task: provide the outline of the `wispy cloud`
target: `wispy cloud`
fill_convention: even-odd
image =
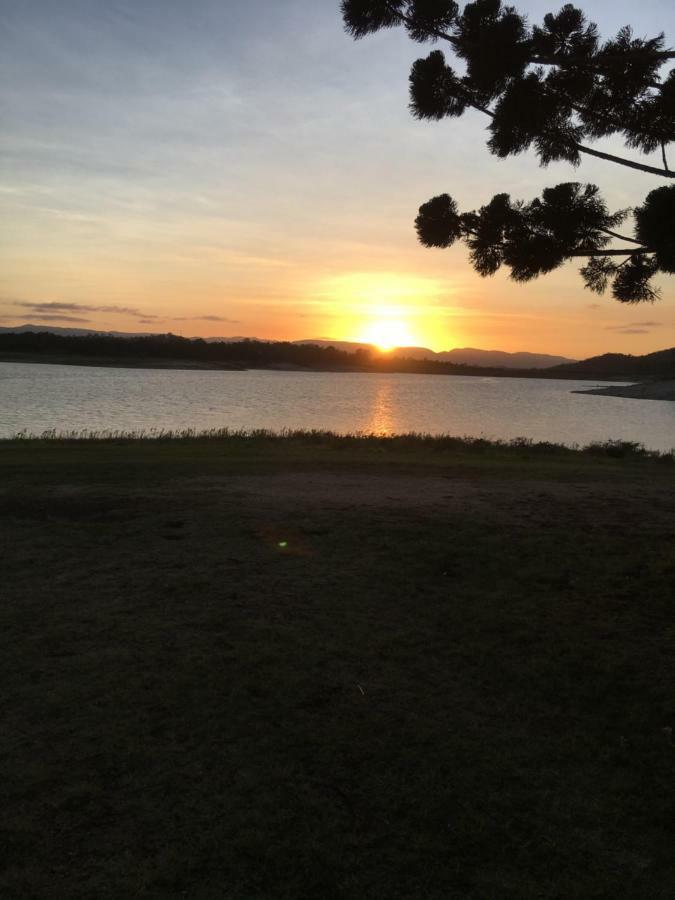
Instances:
[[[57,322],[80,323],[87,323],[91,321],[87,318],[65,314],[55,313],[39,313],[40,322],[48,322],[52,321]],[[17,315],[12,315],[10,316],[4,316],[0,317],[4,321],[14,321],[21,317]]]
[[[606,330],[613,331],[620,334],[634,335],[635,334],[646,334],[655,328],[661,327],[663,323],[656,321],[644,321],[640,322],[635,322],[617,325],[606,326]]]
[[[184,322],[195,321],[218,322],[232,324],[238,324],[239,320],[233,319],[223,316],[209,314],[189,316],[163,316],[150,313],[136,307],[113,304],[91,304],[72,302],[50,301],[29,301],[12,299],[7,302],[34,315],[38,315],[43,319],[59,319],[65,321],[90,321],[86,319],[76,319],[71,314],[96,313],[126,315],[136,318],[141,324],[153,324],[160,321],[171,322]]]
[[[239,324],[239,320],[229,318],[215,315],[198,315],[194,316],[171,317],[171,321],[200,321],[219,322],[233,324]]]
[[[142,316],[146,318],[157,318],[149,314],[145,313],[137,308],[115,305],[95,305],[67,302],[56,302],[15,301],[15,305],[31,311],[35,313],[64,312],[98,312],[124,314],[138,317]]]

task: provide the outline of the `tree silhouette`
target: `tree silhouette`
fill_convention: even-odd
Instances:
[[[439,49],[414,62],[410,77],[410,109],[416,118],[438,120],[462,115],[472,108],[490,119],[488,149],[501,159],[533,148],[543,166],[560,159],[578,167],[583,155],[669,179],[675,178],[668,162],[667,146],[675,140],[675,68],[662,77],[662,68],[675,54],[665,47],[664,34],[648,39],[635,38],[630,27],[622,27],[615,38],[601,42],[596,25],[587,21],[584,12],[570,4],[544,17],[543,26],[530,26],[522,14],[497,0],[476,0],[461,7],[453,0],[343,0],[341,6],[346,30],[357,39],[384,28],[402,26],[417,43],[444,41],[464,64],[464,74],[457,74],[448,64]],[[652,190],[634,212],[634,238],[615,231],[631,210],[609,213],[596,185],[568,182],[549,188],[531,202],[512,201],[508,194],[499,194],[477,211],[460,213],[449,194],[441,194],[421,206],[415,225],[420,242],[429,247],[448,247],[460,238],[467,243],[475,270],[487,277],[505,264],[516,281],[526,281],[548,272],[575,256],[589,259],[580,271],[587,288],[602,294],[611,282],[613,298],[628,303],[655,300],[659,293],[650,280],[658,272],[675,273],[675,184]],[[661,167],[593,149],[586,143],[608,136],[621,136],[626,147],[647,155],[660,150]],[[607,246],[618,239],[624,246]]]

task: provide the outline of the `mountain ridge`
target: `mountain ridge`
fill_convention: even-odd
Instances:
[[[675,347],[639,356],[609,353],[581,361],[540,368],[519,368],[502,366],[470,365],[441,358],[413,358],[395,353],[381,353],[368,348],[350,352],[336,348],[332,343],[323,347],[314,343],[241,339],[208,341],[202,338],[191,339],[171,334],[118,336],[99,332],[72,335],[50,331],[36,325],[16,329],[0,328],[0,357],[3,361],[34,362],[55,362],[80,365],[107,365],[157,368],[286,369],[307,371],[364,372],[492,376],[503,377],[622,381],[675,380]]]
[[[666,378],[675,376],[675,347],[636,356],[631,354],[607,353],[584,360],[552,367],[547,374],[554,374],[558,372],[562,375],[567,376],[574,374],[584,377],[600,378],[604,374],[615,377],[625,374],[630,378]]]
[[[390,353],[400,358],[423,360],[433,360],[471,366],[522,369],[550,368],[558,365],[576,362],[568,357],[524,351],[511,352],[498,350],[485,350],[477,348],[455,348],[444,351],[433,351],[428,347],[394,347]],[[93,335],[127,338],[162,336],[155,332],[125,332],[38,325],[27,323],[16,327],[0,327],[0,334],[15,333],[36,333],[45,332],[74,337]],[[326,339],[301,339],[288,342],[297,345],[309,345],[323,347],[330,347],[350,353],[354,353],[360,350],[374,350],[375,345],[362,342],[342,341]],[[248,340],[264,343],[282,343],[254,337],[242,336],[227,337],[219,336],[206,338],[191,337],[190,340],[201,339],[209,343],[235,343]]]
[[[394,348],[391,352],[398,356],[413,359],[425,359],[456,363],[462,365],[508,368],[546,368],[577,361],[564,356],[524,351],[513,352],[497,350],[487,350],[469,347],[440,351],[434,351],[427,347],[403,346]],[[292,343],[311,344],[319,346],[330,346],[353,353],[358,349],[373,348],[372,344],[344,341],[332,341],[328,339],[308,339]]]

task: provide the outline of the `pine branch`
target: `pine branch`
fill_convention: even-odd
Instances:
[[[658,175],[662,177],[675,178],[675,173],[668,168],[665,155],[665,149],[662,144],[664,163],[664,170],[592,149],[576,143],[575,148],[579,152],[650,174]],[[563,66],[590,61],[586,58],[569,56],[563,59],[556,57],[538,57],[534,56],[529,59],[529,63]],[[491,110],[475,101],[469,91],[463,90],[463,97],[469,106],[494,119],[494,114]],[[460,46],[460,41],[448,33],[432,28],[427,28],[429,35],[449,42],[456,50]],[[675,51],[668,50],[655,53],[647,51],[632,51],[636,53],[642,53],[661,60],[675,59]],[[390,12],[402,23],[412,23],[411,17],[390,7]],[[613,55],[602,58],[607,61],[625,61],[625,57],[621,55]],[[573,105],[574,110],[580,114],[584,113],[584,108]]]
[[[554,55],[550,56],[533,55],[527,59],[530,64],[564,67],[572,65],[586,64],[597,61],[584,56],[567,56],[563,57]],[[454,36],[441,30],[428,27],[426,31],[429,36],[448,42],[456,49],[460,49],[462,42]],[[632,54],[649,56],[650,58],[664,62],[675,58],[675,51],[671,50],[662,51],[634,50]],[[388,5],[390,13],[402,24],[414,24],[412,17]],[[625,54],[613,54],[600,57],[602,62],[625,62]],[[480,45],[472,44],[476,49],[480,49]]]
[[[599,230],[617,239],[632,243],[637,244],[641,246],[641,242],[633,238],[626,236],[620,234],[610,229],[604,228],[600,228]]]
[[[624,248],[618,249],[580,248],[566,255],[570,258],[574,257],[615,256],[634,256],[653,253],[654,251],[646,247],[641,246],[635,249]]]
[[[578,152],[583,153],[608,161],[651,174],[658,175],[662,177],[675,178],[675,172],[668,169],[665,170],[630,160],[590,148],[589,148],[575,142],[572,145]],[[468,105],[482,112],[492,118],[494,118],[494,114],[490,110],[479,105],[471,101],[467,101]]]
[[[460,91],[461,98],[467,103],[467,105],[483,113],[494,120],[495,115],[493,111],[479,103],[474,99],[470,91],[461,86]]]
[[[572,56],[562,57],[554,55],[552,56],[533,56],[528,60],[532,64],[557,66],[563,68],[569,66],[588,64],[593,64],[597,67],[598,63],[611,62],[626,62],[626,54],[612,54],[610,55],[601,55],[599,59],[593,59],[593,57],[583,56]],[[647,56],[651,59],[665,62],[671,59],[675,59],[675,51],[670,50],[657,52],[642,50],[632,50],[630,53],[636,56],[642,55]]]
[[[548,65],[562,68],[575,65],[593,63],[597,66],[598,60],[584,56],[567,56],[563,57],[554,55],[550,56],[533,55],[528,58],[528,63],[536,65]],[[460,49],[463,42],[454,36],[441,30],[428,27],[426,31],[429,36],[448,42],[456,49]],[[664,62],[675,58],[675,50],[660,51],[634,50],[633,54],[638,55],[642,54],[652,59]],[[413,18],[390,7],[390,13],[403,24],[413,24]],[[600,62],[625,62],[625,54],[602,55]],[[471,46],[479,50],[480,46],[474,42]]]
[[[425,30],[428,35],[435,38],[449,42],[455,49],[459,48],[460,44],[459,40],[446,32],[428,27]],[[402,24],[406,24],[415,25],[412,17],[394,8],[387,4],[390,14]]]
[[[675,172],[669,170],[665,170],[630,160],[580,145],[581,144],[574,144],[575,148],[580,152],[608,161],[651,174],[658,175],[662,177],[675,178]]]
[[[641,245],[636,248],[607,249],[603,248],[578,248],[574,251],[565,254],[565,258],[589,257],[598,256],[610,257],[619,256],[625,256],[629,258],[633,256],[647,254],[651,254],[655,251]],[[466,233],[478,238],[478,233],[474,230],[470,229],[466,229]],[[494,245],[497,249],[506,250],[506,245],[500,242]],[[622,239],[632,241],[629,237]],[[639,244],[638,240],[632,242]],[[600,229],[606,231],[606,229]]]

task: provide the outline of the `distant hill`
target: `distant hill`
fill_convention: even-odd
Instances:
[[[470,348],[456,348],[452,350],[436,352],[426,347],[398,347],[393,352],[397,357],[422,360],[433,360],[454,363],[458,365],[476,366],[491,368],[541,369],[575,361],[566,357],[525,352],[511,352]],[[346,352],[355,352],[360,349],[370,349],[372,345],[355,342],[319,339],[313,340],[294,341],[298,344],[309,344],[325,347],[331,346]]]
[[[525,352],[508,353],[504,351],[467,348],[456,348],[452,350],[437,352],[425,347],[402,347],[394,349],[393,354],[400,358],[419,360],[431,360],[475,367],[519,369],[541,369],[575,361],[565,357]],[[10,327],[0,327],[0,333],[33,333],[46,332],[68,336],[102,335],[127,338],[156,336],[158,333],[144,332],[122,332],[75,328],[46,325],[25,324],[20,326]],[[325,348],[332,347],[346,353],[355,353],[360,350],[373,350],[373,344],[325,339],[307,339],[290,342],[296,345],[312,345]],[[210,343],[237,343],[250,340],[262,343],[276,343],[255,337],[235,336],[231,337],[219,336],[203,339]]]
[[[675,377],[675,347],[640,356],[612,353],[604,354],[581,361],[554,367],[547,372],[548,376],[558,374],[564,377],[637,380],[656,378],[662,379]]]
[[[312,341],[283,342],[245,338],[186,338],[170,334],[129,334],[29,325],[12,328],[0,327],[0,350],[5,359],[31,356],[33,360],[70,361],[79,357],[82,364],[92,364],[91,360],[99,360],[98,365],[135,360],[137,365],[154,360],[190,363],[190,367],[298,368],[308,370],[401,372],[458,375],[493,375],[497,376],[635,381],[675,378],[675,347],[644,355],[606,354],[581,361],[554,365],[549,362],[560,358],[541,354],[509,353],[469,349],[436,353],[426,348],[402,348],[389,354],[375,352],[371,345],[352,342]]]
[[[78,337],[103,334],[112,337],[149,337],[154,335],[150,332],[131,332],[99,331],[91,329],[87,329],[35,324],[25,324],[20,326],[0,327],[0,334],[48,333],[71,337]]]
[[[526,352],[518,352],[490,351],[471,348],[456,349],[438,353],[437,358],[454,363],[477,366],[529,369],[549,368],[564,363],[574,363],[571,359],[559,356]]]
[[[80,337],[87,336],[102,336],[124,338],[149,337],[162,336],[157,332],[131,332],[109,331],[35,324],[25,324],[20,326],[0,327],[0,334],[48,333],[71,337],[76,336]],[[203,339],[210,343],[216,342],[233,343],[249,340],[256,341],[260,339],[241,336],[231,337],[211,337]]]

